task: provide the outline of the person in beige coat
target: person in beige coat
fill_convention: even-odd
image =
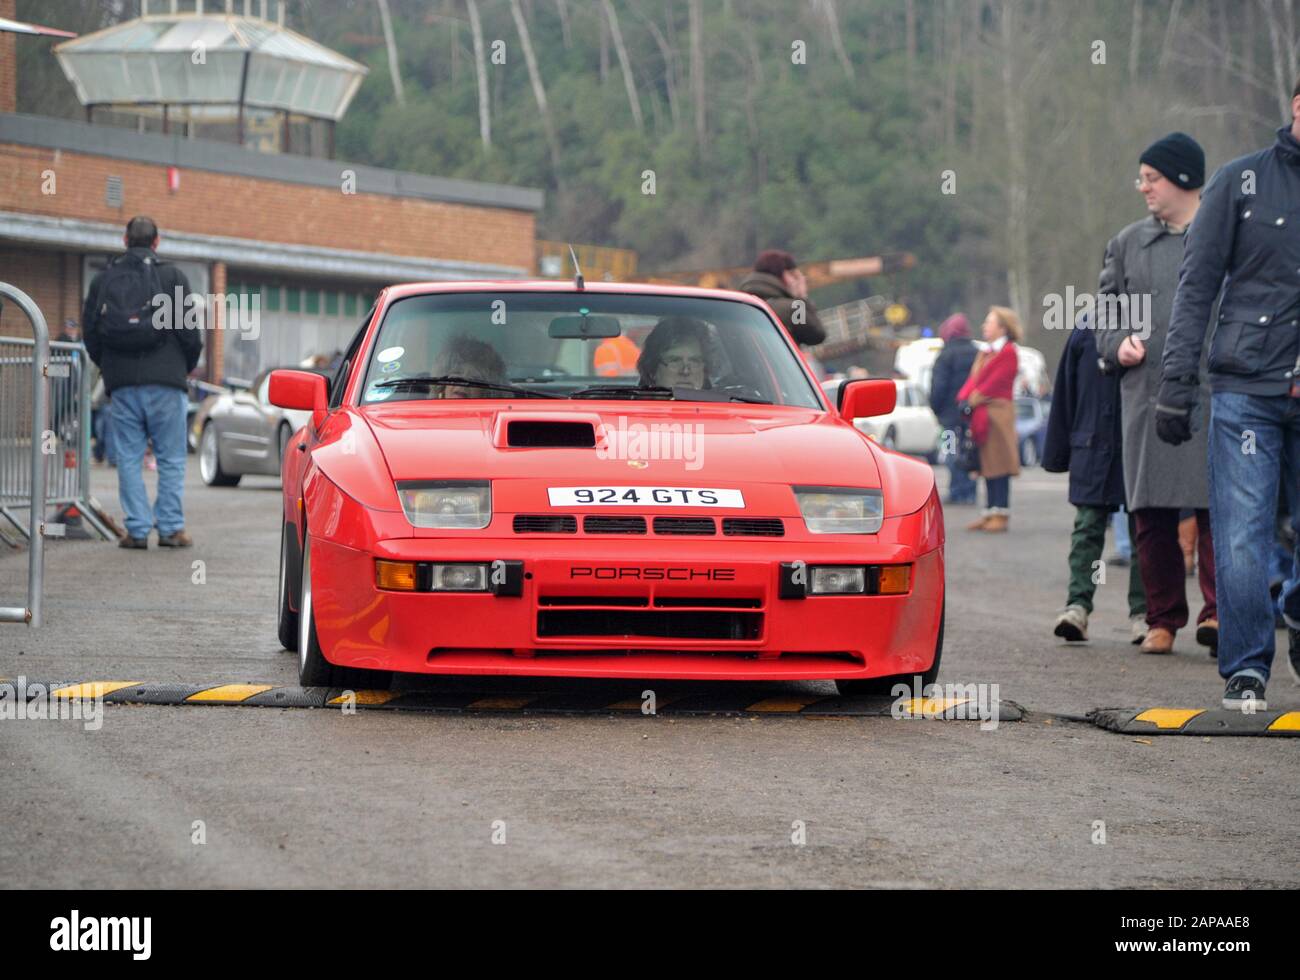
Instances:
[[[1010,477],[1019,475],[1020,466],[1014,397],[1014,387],[1018,369],[1018,353],[1016,347],[1022,336],[1021,324],[1014,310],[994,305],[983,323],[982,330],[988,348],[980,353],[973,364],[969,378],[958,394],[958,399],[971,407],[970,425],[972,437],[979,448],[980,475],[985,479],[986,509],[981,518],[968,526],[968,530],[1002,534],[1007,530],[1009,518]]]

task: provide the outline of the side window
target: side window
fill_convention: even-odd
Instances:
[[[330,385],[329,408],[335,408],[340,405],[345,388],[349,372],[363,342],[367,329],[375,311],[372,307],[350,342],[337,372]]]

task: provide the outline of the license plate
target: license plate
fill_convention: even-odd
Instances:
[[[595,487],[552,487],[547,489],[550,505],[555,507],[590,506],[663,506],[745,508],[741,490],[732,489],[635,486],[599,486]]]

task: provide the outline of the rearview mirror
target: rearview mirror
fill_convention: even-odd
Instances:
[[[882,379],[847,381],[841,387],[839,400],[841,416],[850,422],[858,418],[886,415],[893,411],[897,402],[897,388],[892,380]]]
[[[597,315],[593,316],[569,315],[552,318],[548,328],[548,336],[553,339],[572,339],[611,338],[621,336],[621,322],[615,317]]]
[[[318,429],[328,411],[327,383],[319,374],[297,370],[276,370],[271,372],[268,396],[271,404],[286,409],[313,412],[313,425]]]

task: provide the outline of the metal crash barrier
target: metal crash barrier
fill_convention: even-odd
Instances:
[[[34,627],[41,625],[45,538],[65,536],[66,525],[46,520],[46,509],[51,506],[74,507],[87,526],[106,540],[114,536],[95,513],[97,508],[89,498],[90,396],[87,352],[80,343],[51,343],[44,315],[28,295],[8,283],[0,282],[0,297],[13,302],[32,322],[33,338],[0,338],[0,537],[15,546],[18,541],[5,531],[8,526],[30,542],[26,605],[18,607],[0,606],[0,622],[26,623]]]

